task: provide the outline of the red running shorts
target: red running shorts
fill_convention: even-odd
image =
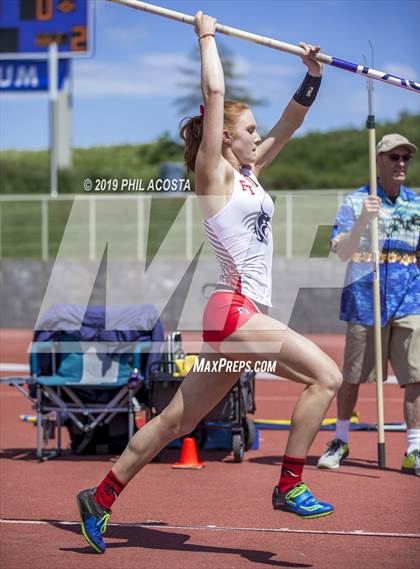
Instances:
[[[260,312],[252,300],[237,292],[223,290],[219,290],[212,293],[205,308],[203,318],[203,340],[213,347],[216,351],[220,351],[220,344],[230,335],[242,326],[255,314]]]

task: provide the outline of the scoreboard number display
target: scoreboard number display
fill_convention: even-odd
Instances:
[[[49,45],[53,42],[57,44],[59,57],[71,57],[79,55],[91,55],[93,43],[92,31],[93,27],[93,0],[0,0],[0,58],[6,59],[35,57],[39,59],[47,57]]]

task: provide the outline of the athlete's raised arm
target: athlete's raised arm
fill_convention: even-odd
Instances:
[[[254,168],[257,175],[264,168],[273,161],[295,132],[301,125],[310,106],[314,101],[320,85],[322,73],[322,64],[314,59],[314,55],[320,51],[320,46],[314,46],[304,43],[299,44],[305,51],[301,61],[307,66],[308,71],[302,83],[285,109],[279,120],[271,130],[262,143],[258,146],[256,162]]]
[[[201,12],[196,13],[195,24],[195,29],[198,39],[201,55],[201,87],[203,96],[204,110],[202,108],[202,137],[196,159],[195,171],[196,177],[196,189],[197,193],[213,194],[215,188],[223,186],[224,171],[226,163],[222,156],[225,87],[223,70],[217,48],[215,36],[216,19],[206,15]]]

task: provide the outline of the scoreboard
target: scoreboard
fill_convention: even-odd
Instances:
[[[33,57],[39,59],[47,57],[49,45],[54,42],[58,45],[59,57],[72,57],[76,55],[87,55],[93,51],[93,24],[92,12],[93,8],[93,1],[89,0],[0,0],[0,58],[12,59]]]

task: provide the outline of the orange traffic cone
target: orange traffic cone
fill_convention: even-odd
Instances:
[[[187,437],[183,439],[182,444],[180,462],[172,465],[172,468],[187,469],[200,469],[205,467],[205,463],[200,463],[198,459],[198,454],[196,445],[196,441],[194,437]]]

